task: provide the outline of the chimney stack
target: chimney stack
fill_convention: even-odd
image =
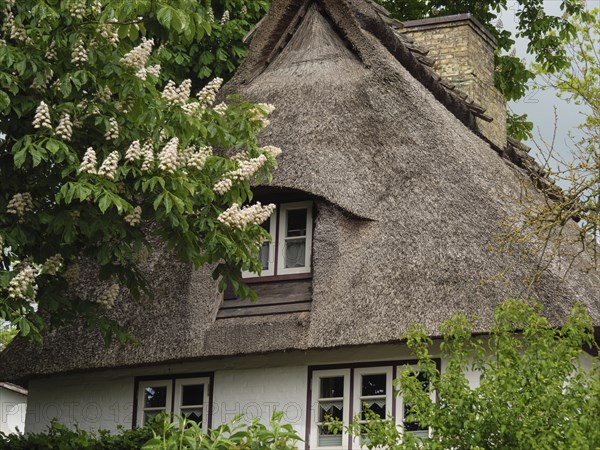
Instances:
[[[445,79],[451,82],[462,92],[486,110],[486,115],[494,119],[491,123],[478,118],[477,123],[482,134],[493,143],[504,150],[507,144],[506,119],[507,119],[506,102],[503,96],[494,86],[494,56],[497,45],[495,39],[476,18],[469,14],[452,15],[404,22],[404,29],[398,30],[404,33],[420,47],[429,52],[427,56],[435,61],[434,70]]]

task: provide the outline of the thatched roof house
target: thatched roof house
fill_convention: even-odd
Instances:
[[[531,162],[516,144],[500,143],[482,131],[493,117],[433,70],[433,62],[383,10],[367,0],[274,0],[270,13],[251,35],[250,55],[225,90],[253,101],[271,103],[277,108],[261,139],[284,150],[272,187],[262,190],[263,197],[280,203],[282,212],[290,202],[303,208],[306,265],[291,275],[276,276],[276,266],[269,278],[253,280],[262,299],[255,305],[223,299],[206,268],[196,272],[161,252],[154,255],[147,269],[156,286],[157,301],[141,304],[122,302],[114,312],[143,344],[136,347],[106,349],[100,339],[73,329],[48,335],[43,348],[16,344],[1,355],[0,378],[30,380],[30,400],[54,382],[57,396],[65,397],[71,378],[59,374],[78,373],[91,386],[113,376],[133,381],[135,376],[203,370],[218,378],[210,382],[218,392],[219,369],[287,367],[292,354],[302,373],[293,389],[308,389],[314,374],[311,364],[377,358],[378,348],[397,342],[413,321],[425,325],[433,337],[439,335],[441,322],[458,312],[481,316],[477,331],[486,333],[496,305],[507,297],[530,295],[542,303],[551,317],[563,317],[575,301],[585,304],[595,323],[600,326],[600,273],[585,271],[583,256],[565,276],[570,260],[557,258],[532,286],[525,283],[524,276],[537,262],[537,255],[492,250],[507,218],[519,217],[523,186],[534,186],[524,166]],[[134,388],[123,383],[120,393],[135,391],[133,420],[139,422],[142,392],[137,377]],[[308,415],[305,433],[312,446],[318,446]],[[460,16],[473,29],[480,27],[470,16]],[[40,394],[39,405],[52,400]],[[307,392],[298,394],[305,405]],[[274,382],[265,373],[263,383]]]

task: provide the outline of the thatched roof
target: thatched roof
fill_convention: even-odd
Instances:
[[[59,372],[105,368],[294,349],[323,348],[397,341],[412,322],[422,323],[436,337],[443,321],[458,312],[481,316],[477,332],[487,332],[496,305],[507,297],[529,295],[538,299],[552,318],[562,318],[576,300],[585,304],[596,323],[600,325],[599,272],[584,272],[584,257],[578,258],[566,277],[562,277],[571,260],[556,258],[530,290],[524,283],[524,275],[537,261],[537,255],[491,250],[505,220],[519,216],[522,189],[533,184],[519,167],[503,158],[475,133],[473,112],[429,74],[383,18],[381,11],[365,0],[274,1],[270,13],[253,35],[249,57],[226,89],[254,101],[273,103],[277,109],[261,139],[284,150],[273,185],[284,194],[286,189],[301,190],[314,198],[317,208],[313,242],[313,287],[311,312],[216,320],[220,299],[208,267],[196,272],[159,250],[148,263],[147,272],[156,285],[156,301],[140,304],[121,302],[114,312],[141,341],[142,346],[105,349],[100,339],[73,329],[50,334],[43,349],[16,343],[0,355],[0,378],[17,379]]]

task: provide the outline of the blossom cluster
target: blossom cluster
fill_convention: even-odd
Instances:
[[[81,173],[96,174],[97,172],[96,167],[97,163],[96,154],[93,148],[89,147],[86,151],[82,162],[80,166],[79,172]]]
[[[241,181],[250,179],[254,174],[264,166],[267,161],[267,157],[262,154],[256,158],[248,159],[240,159],[238,162],[238,168],[228,173],[227,176],[233,180],[237,180]]]
[[[136,206],[131,214],[126,215],[124,219],[130,226],[134,226],[140,223],[141,220],[142,210],[141,206]]]
[[[159,169],[165,171],[169,173],[173,173],[177,170],[178,164],[178,155],[177,151],[179,143],[179,139],[175,137],[170,139],[158,156],[159,162]]]
[[[56,134],[58,137],[68,141],[71,139],[72,135],[73,123],[71,117],[68,113],[64,113],[61,117],[58,125],[56,129]]]
[[[106,23],[102,24],[98,27],[97,32],[111,44],[115,48],[117,48],[119,43],[119,38],[117,28],[111,22],[117,19],[113,19]]]
[[[26,192],[27,193],[18,193],[13,196],[9,202],[7,206],[7,213],[17,215],[21,221],[25,213],[33,210],[33,202],[31,194]]]
[[[86,10],[85,6],[85,0],[76,0],[71,3],[69,10],[72,17],[80,20],[84,18]]]
[[[131,68],[136,71],[136,76],[143,80],[146,78],[147,72],[146,66],[154,45],[153,39],[149,39],[142,38],[142,42],[121,58],[121,65]]]
[[[262,151],[268,154],[274,158],[276,158],[281,155],[282,151],[281,148],[273,146],[266,146],[261,148]]]
[[[120,289],[118,284],[114,283],[104,289],[98,296],[96,300],[99,304],[103,305],[107,308],[112,308],[118,297]]]
[[[41,72],[42,78],[40,82],[38,75],[34,80],[31,85],[32,89],[40,90],[45,89],[53,78],[54,77],[54,73],[52,69],[50,69],[45,72]]]
[[[208,157],[212,155],[212,147],[201,147],[198,151],[194,151],[188,158],[186,163],[188,167],[198,170],[201,170],[204,166]]]
[[[97,175],[102,176],[114,181],[116,176],[116,173],[120,156],[118,151],[112,151],[104,161],[98,170]]]
[[[240,208],[239,205],[234,203],[231,207],[219,215],[218,221],[228,226],[243,229],[249,224],[254,224],[259,225],[269,218],[275,210],[275,204],[262,205],[259,201],[256,204]]]
[[[36,272],[32,266],[27,265],[10,281],[8,289],[8,294],[10,298],[30,298],[31,300],[35,299],[35,295],[37,290],[37,285],[35,284]],[[33,289],[33,294],[28,297],[28,291],[31,286]]]
[[[224,116],[228,108],[228,106],[223,102],[213,108],[214,112],[221,116]]]
[[[191,90],[191,79],[186,79],[178,86],[171,80],[169,80],[162,93],[162,97],[166,100],[172,105],[177,105],[181,106],[185,105],[188,101],[190,96]]]
[[[259,122],[263,128],[267,127],[270,123],[268,117],[272,114],[275,109],[274,105],[265,103],[261,103],[256,105],[251,112],[251,118],[254,120]]]
[[[84,42],[82,38],[80,38],[75,46],[72,50],[71,55],[71,60],[74,65],[79,66],[88,60],[88,55],[86,47]]]
[[[141,168],[142,171],[147,172],[151,169],[154,162],[154,146],[152,140],[146,141],[141,150],[142,157],[143,161]]]
[[[114,118],[110,118],[109,121],[109,127],[105,133],[104,137],[108,140],[117,140],[119,137],[119,126],[117,120]]]
[[[42,266],[42,273],[50,275],[55,275],[59,272],[63,265],[63,258],[61,254],[56,254],[46,260]]]
[[[230,19],[230,12],[227,10],[225,10],[221,19],[221,21],[220,23],[222,26],[226,24]]]
[[[35,129],[44,128],[52,129],[52,127],[49,106],[42,100],[36,109],[36,111],[33,122],[33,125]]]
[[[223,83],[223,78],[216,78],[211,81],[199,92],[198,91],[197,97],[203,106],[209,107],[213,105],[216,99],[218,93]]]

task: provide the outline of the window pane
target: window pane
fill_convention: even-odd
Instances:
[[[286,241],[285,246],[285,268],[292,268],[305,267],[305,259],[306,239],[294,239],[296,240]]]
[[[268,270],[269,268],[269,249],[270,245],[269,242],[264,242],[266,243],[263,243],[260,249],[259,257],[262,265],[262,269],[264,270]]]
[[[149,387],[144,390],[144,408],[153,408],[164,407],[166,406],[167,388],[166,386],[159,386],[155,387]]]
[[[203,409],[201,408],[182,408],[181,413],[183,415],[185,415],[188,420],[201,424],[203,419]]]
[[[338,401],[319,401],[319,422],[330,422],[334,420],[343,420],[343,401],[342,400]]]
[[[377,374],[375,375],[363,375],[362,380],[362,396],[386,395],[386,378],[387,378],[385,374]]]
[[[377,415],[378,417],[383,419],[386,418],[386,403],[385,399],[380,401],[371,401],[363,402],[363,407],[361,413],[361,420],[370,420],[377,419],[371,414],[367,414],[368,410]]]
[[[340,398],[344,396],[344,377],[328,377],[326,378],[321,378],[320,393],[320,398]]]
[[[287,210],[287,232],[286,237],[293,237],[306,236],[307,216],[307,209],[300,209],[296,210]]]
[[[404,420],[404,429],[409,432],[429,430],[427,427],[422,427],[416,422],[411,422]],[[422,389],[427,390],[429,386],[429,383],[425,375],[421,373],[417,374],[417,378],[422,384]],[[411,404],[404,404],[404,419],[410,414],[411,410]]]
[[[204,387],[203,383],[198,385],[186,385],[182,386],[181,406],[192,405],[202,405],[204,400]]]

